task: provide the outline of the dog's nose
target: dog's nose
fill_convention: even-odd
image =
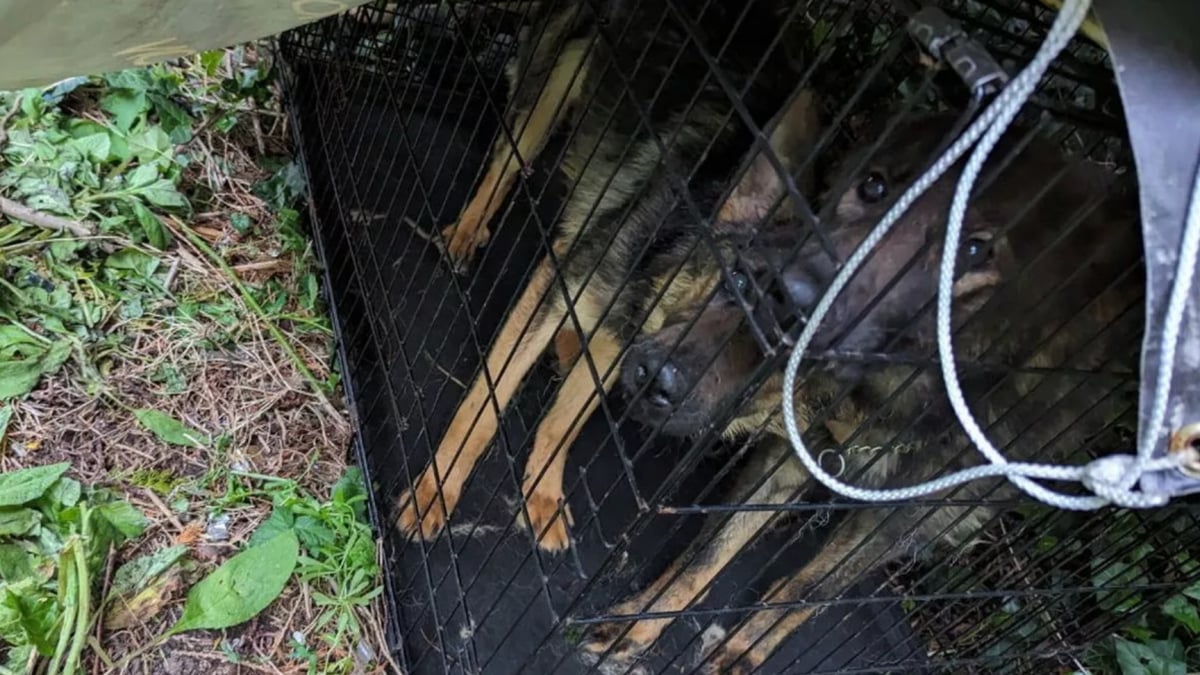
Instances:
[[[634,373],[634,379],[639,388],[644,387],[646,400],[656,406],[664,408],[670,407],[677,402],[680,395],[684,393],[684,383],[677,367],[670,360],[647,359],[637,364]]]

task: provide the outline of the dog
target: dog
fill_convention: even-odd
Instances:
[[[723,86],[742,92],[740,106],[758,127],[779,116],[772,139],[781,144],[802,143],[814,123],[815,106],[812,92],[796,93],[795,50],[786,45],[802,43],[808,33],[776,43],[771,39],[780,29],[779,9],[790,2],[744,4],[721,0],[686,10],[702,13],[684,17],[678,4],[664,0],[594,3],[546,0],[522,35],[509,75],[513,90],[509,126],[517,132],[512,153],[505,138],[498,140],[482,183],[452,232],[449,254],[464,259],[487,238],[486,223],[494,213],[493,192],[508,190],[519,171],[514,158],[526,163],[539,152],[551,131],[566,120],[572,128],[562,170],[572,185],[547,257],[537,267],[509,313],[430,462],[398,502],[398,525],[405,534],[435,537],[453,511],[474,466],[492,441],[502,414],[531,367],[552,342],[565,375],[549,411],[538,426],[523,480],[524,519],[543,551],[559,551],[569,547],[568,514],[562,506],[565,453],[618,376],[624,346],[642,325],[653,331],[670,305],[682,301],[689,274],[685,260],[706,228],[678,207],[682,191],[727,181],[730,167],[738,166],[753,139]],[[742,197],[762,172],[753,170],[719,207],[711,201],[718,222],[745,222],[751,202]],[[702,35],[704,51],[720,55],[725,82],[715,79],[692,34]]]
[[[1028,136],[1012,128],[993,153],[994,180],[973,198],[966,215],[953,294],[954,346],[959,363],[987,365],[962,374],[963,387],[992,442],[1012,460],[1057,461],[1130,410],[1130,397],[1112,396],[1109,385],[1079,387],[1084,373],[1102,370],[1135,397],[1142,310],[1141,243],[1135,205],[1098,167],[1067,159],[1049,142],[1036,137],[1005,166],[1003,160]],[[832,360],[804,377],[792,397],[809,449],[840,448],[842,480],[868,487],[909,486],[978,461],[948,406],[938,369],[933,308],[944,219],[962,162],[916,201],[839,296],[810,346],[814,354],[833,349],[904,357],[870,365]],[[759,428],[767,437],[738,476],[730,499],[744,504],[780,504],[804,500],[813,483],[787,441],[778,410],[784,398],[778,359],[770,361],[746,328],[742,310],[728,298],[678,311],[632,346],[621,376],[636,418],[680,436],[698,432],[747,385],[756,366],[772,372],[723,429],[732,438]],[[824,198],[831,257],[820,241],[809,241],[780,273],[793,299],[811,310],[843,261],[868,234],[902,190],[920,174],[952,125],[953,117],[941,113],[903,122],[871,153],[875,139],[847,155],[831,184],[838,187]],[[983,506],[853,509],[835,527],[814,557],[770,587],[761,599],[766,602],[821,601],[836,597],[864,574],[937,545],[966,541],[998,513]],[[604,613],[611,616],[681,611],[702,600],[713,579],[746,546],[782,519],[778,512],[749,510],[709,522],[693,546],[644,589]],[[715,673],[751,673],[817,609],[809,607],[757,611],[708,655],[705,667]],[[628,660],[652,646],[671,618],[599,624],[583,642],[584,653]],[[957,487],[952,496],[963,501],[1011,494],[1012,486],[992,479]],[[1068,368],[1063,374],[1036,369]]]

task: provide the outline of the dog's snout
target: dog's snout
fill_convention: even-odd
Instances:
[[[640,360],[634,365],[634,376],[635,384],[640,388],[644,388],[646,401],[659,408],[667,408],[677,403],[680,395],[684,393],[684,381],[677,366],[669,360],[658,358],[647,357]]]

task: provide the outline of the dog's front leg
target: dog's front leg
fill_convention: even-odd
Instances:
[[[523,488],[525,511],[520,522],[528,526],[541,547],[549,552],[563,550],[570,545],[568,529],[570,515],[563,497],[563,476],[567,453],[603,396],[609,392],[619,373],[620,342],[616,335],[602,327],[597,329],[589,341],[587,355],[577,359],[563,382],[549,411],[537,429],[533,448],[527,461]]]
[[[571,40],[566,43],[545,78],[534,72],[524,72],[514,94],[516,113],[509,122],[513,136],[511,144],[507,134],[500,134],[491,153],[488,168],[481,183],[455,223],[444,229],[446,252],[453,264],[459,268],[469,262],[477,248],[486,244],[490,238],[490,222],[509,194],[519,174],[528,173],[528,168],[541,152],[554,129],[580,97],[585,76],[587,40]]]
[[[716,577],[733,559],[778,518],[778,513],[762,510],[746,510],[726,516],[712,515],[693,546],[668,567],[653,583],[634,596],[609,609],[606,613],[612,615],[634,615],[646,612],[679,612],[703,600]],[[784,503],[796,498],[808,475],[799,464],[787,457],[788,447],[783,443],[772,441],[757,450],[753,459],[741,473],[733,497],[736,502],[751,504]],[[638,620],[632,623],[617,621],[598,625],[583,645],[584,650],[598,654],[609,652],[610,659],[625,660],[636,656],[652,645],[672,622],[672,618]]]
[[[894,541],[880,533],[881,520],[887,517],[883,509],[857,512],[843,522],[815,556],[795,573],[776,582],[763,597],[764,604],[796,603],[801,601],[826,599],[842,593],[865,573],[886,563],[898,554]],[[824,607],[818,604],[790,609],[766,609],[758,611],[723,641],[707,659],[704,672],[714,675],[744,675],[757,671],[785,640]]]
[[[486,373],[477,374],[467,395],[459,405],[430,465],[425,468],[415,482],[415,490],[406,490],[399,500],[399,526],[405,533],[418,535],[427,539],[437,534],[457,504],[466,480],[496,434],[499,419],[524,378],[550,342],[562,313],[562,302],[554,296],[544,297],[552,276],[549,259],[542,262],[506,319],[485,360]]]

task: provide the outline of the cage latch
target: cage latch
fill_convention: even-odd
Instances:
[[[912,15],[908,21],[907,30],[925,52],[936,61],[945,63],[959,76],[971,91],[994,94],[1008,82],[1009,76],[985,48],[967,34],[960,24],[935,7],[925,7]]]

